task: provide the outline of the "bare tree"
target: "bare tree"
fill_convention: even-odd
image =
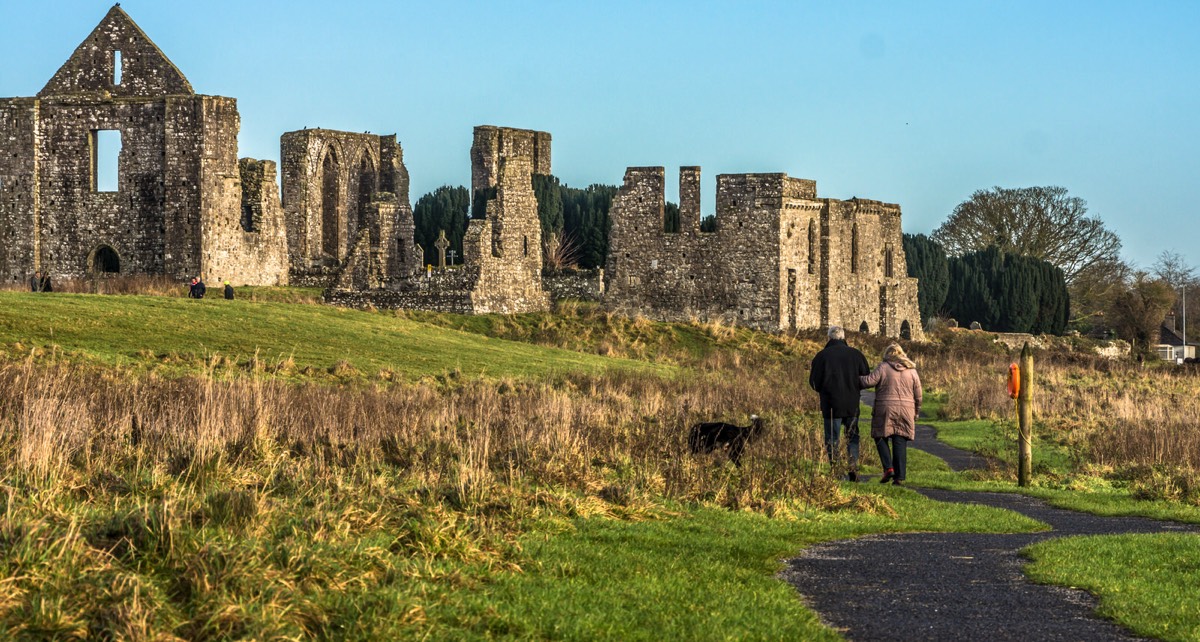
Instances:
[[[1196,330],[1200,324],[1200,275],[1196,267],[1192,265],[1178,252],[1166,250],[1159,254],[1157,261],[1152,267],[1152,273],[1158,278],[1169,284],[1176,293],[1177,298],[1172,310],[1178,319],[1183,317],[1183,306],[1186,300],[1186,317],[1190,321],[1188,331],[1189,339],[1200,335]],[[1185,292],[1187,297],[1179,296]]]
[[[1120,336],[1131,342],[1137,351],[1145,353],[1152,344],[1157,343],[1159,336],[1159,328],[1166,314],[1175,302],[1175,292],[1165,280],[1155,278],[1143,271],[1137,271],[1124,283],[1122,291],[1114,297],[1109,314],[1109,321]]]
[[[934,232],[933,238],[944,246],[950,255],[961,255],[995,245],[1006,252],[1042,259],[1062,269],[1069,286],[1073,286],[1080,275],[1091,268],[1111,262],[1119,262],[1120,238],[1106,227],[1099,218],[1088,215],[1086,202],[1078,197],[1070,196],[1065,188],[1053,186],[1009,189],[1000,187],[977,191],[967,200],[957,206],[947,221]]]

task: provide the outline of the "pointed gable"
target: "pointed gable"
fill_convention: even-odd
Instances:
[[[118,5],[111,8],[105,17],[41,91],[38,97],[104,93],[113,97],[152,97],[195,93],[187,79],[125,12]]]

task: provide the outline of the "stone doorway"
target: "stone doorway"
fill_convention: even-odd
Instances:
[[[88,261],[88,269],[90,273],[99,275],[114,274],[120,274],[120,256],[110,245],[102,244],[95,249],[89,256]]]

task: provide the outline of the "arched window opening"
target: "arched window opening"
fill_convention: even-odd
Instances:
[[[859,244],[858,239],[858,228],[856,222],[852,227],[851,250],[851,273],[858,273]]]
[[[322,226],[322,249],[325,254],[337,258],[339,245],[338,228],[338,162],[335,154],[331,149],[327,154],[322,164],[321,192],[322,196],[321,216]]]
[[[868,323],[864,320],[859,327],[859,333],[869,333],[870,331]]]
[[[884,264],[885,277],[890,278],[894,276],[893,269],[893,260],[894,256],[892,247],[890,245],[885,248]]]
[[[904,320],[901,325],[900,332],[900,338],[906,340],[911,340],[912,338],[911,326],[908,320]]]
[[[359,168],[358,197],[358,225],[360,229],[365,225],[368,219],[368,209],[376,189],[376,173],[369,155],[364,154]]]
[[[816,238],[816,222],[811,219],[808,228],[808,274],[816,274],[817,249]]]
[[[89,271],[95,274],[120,274],[120,259],[118,254],[114,249],[107,245],[100,245],[93,252],[89,261]]]

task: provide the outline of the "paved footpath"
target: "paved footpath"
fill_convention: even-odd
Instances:
[[[1095,601],[1087,592],[1034,584],[1025,578],[1019,550],[1038,541],[1074,535],[1200,531],[1188,525],[1131,517],[1103,517],[1051,507],[1039,500],[1019,495],[913,489],[935,500],[982,504],[1013,510],[1052,525],[1053,531],[1022,534],[926,533],[878,535],[814,545],[788,562],[780,577],[795,586],[826,624],[842,632],[849,640],[953,640],[976,639],[1068,640],[1135,640],[1127,630],[1094,615]],[[956,470],[985,466],[983,459],[936,441],[934,429],[922,425],[912,446],[944,458]],[[864,447],[871,443],[864,425]]]

